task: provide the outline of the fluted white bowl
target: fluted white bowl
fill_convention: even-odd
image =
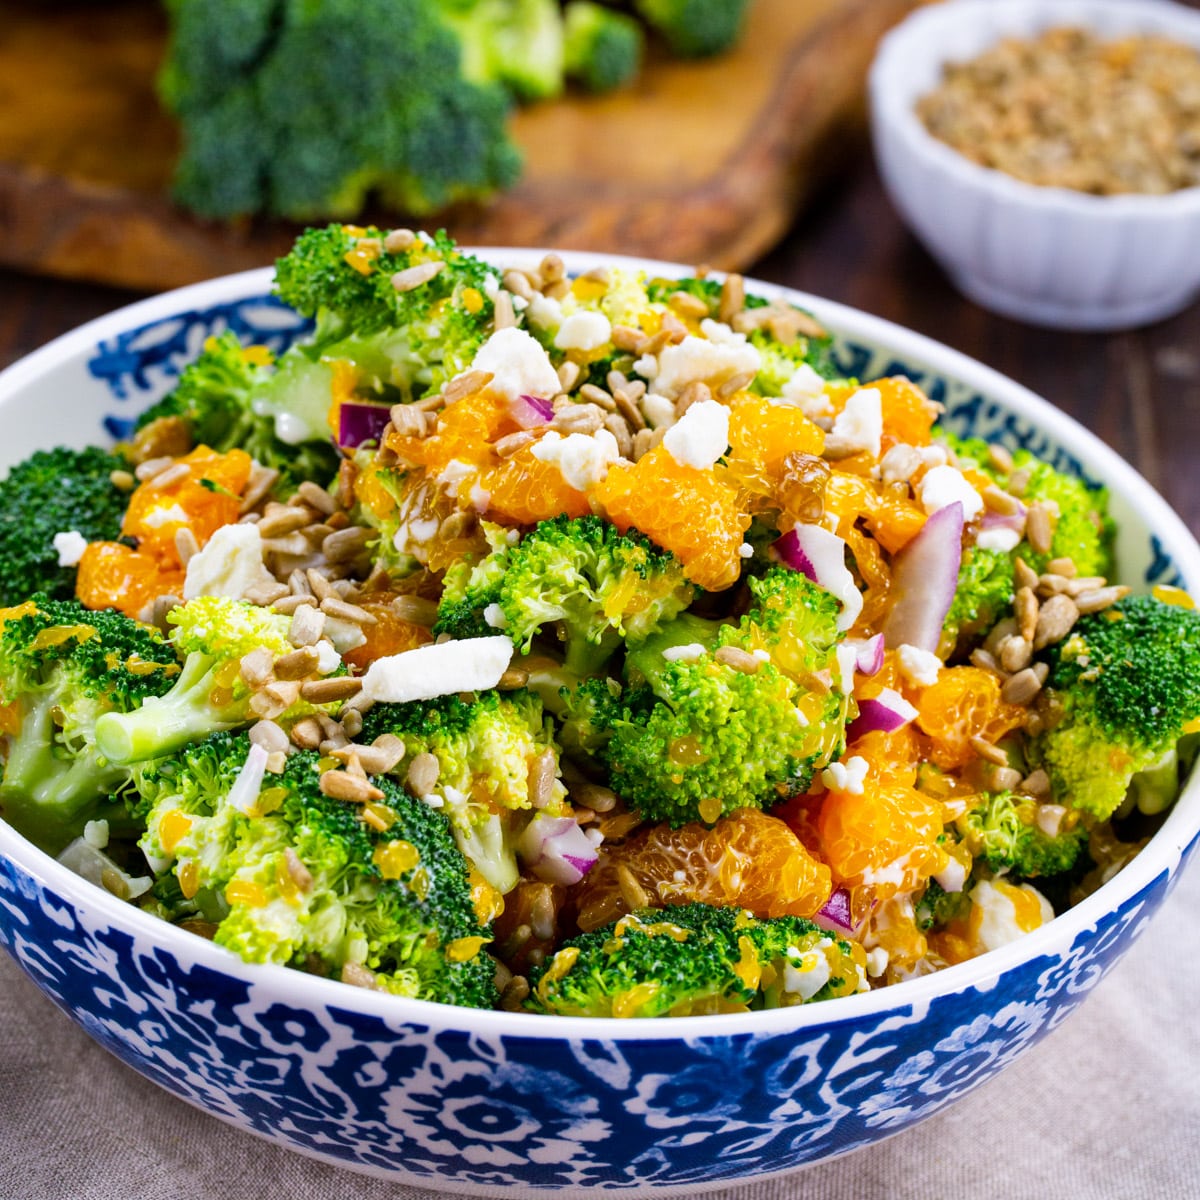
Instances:
[[[1052,27],[1081,27],[1105,38],[1154,33],[1200,49],[1200,13],[1164,0],[953,0],[916,11],[884,38],[870,72],[869,88],[874,146],[884,184],[906,223],[966,295],[990,310],[1034,324],[1078,330],[1109,330],[1136,326],[1170,316],[1187,305],[1200,290],[1200,186],[1164,195],[1096,196],[1062,188],[1037,186],[975,163],[930,134],[914,111],[918,99],[938,86],[947,63],[969,61],[1007,37],[1033,37]]]

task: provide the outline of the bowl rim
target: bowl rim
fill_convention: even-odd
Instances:
[[[915,112],[916,94],[902,82],[911,72],[911,62],[935,59],[940,66],[962,57],[944,50],[941,33],[978,22],[985,12],[995,37],[976,53],[981,53],[1005,36],[1024,36],[1070,22],[1084,24],[1078,14],[1093,12],[1129,18],[1131,30],[1156,18],[1173,27],[1169,35],[1200,51],[1200,12],[1168,0],[1004,0],[944,0],[915,10],[882,37],[867,78],[876,138],[886,128],[923,167],[950,176],[961,186],[992,192],[1003,201],[1030,209],[1055,211],[1096,220],[1200,216],[1200,184],[1163,194],[1129,193],[1101,196],[1059,186],[1034,184],[973,161],[929,132]]]
[[[1098,891],[1046,925],[1012,942],[968,961],[898,985],[842,997],[833,1002],[754,1012],[690,1017],[685,1019],[570,1017],[466,1008],[368,991],[281,966],[246,963],[227,950],[141,911],[71,872],[0,820],[0,853],[47,891],[134,937],[161,946],[182,964],[198,965],[266,987],[293,1005],[356,1012],[398,1027],[401,1023],[481,1035],[618,1043],[736,1036],[789,1034],[896,1013],[924,1011],[937,997],[993,989],[1002,974],[1042,957],[1064,954],[1080,936],[1166,874],[1177,871],[1184,851],[1200,833],[1200,771],[1195,771],[1149,846]],[[786,299],[811,310],[835,335],[885,346],[892,353],[947,375],[1032,422],[1071,451],[1114,491],[1127,497],[1170,550],[1187,587],[1200,591],[1200,545],[1164,499],[1128,464],[1086,428],[1014,380],[956,350],[878,316],[795,289],[747,278],[746,283],[759,294]],[[0,372],[0,413],[21,391],[106,339],[188,311],[267,296],[274,271],[269,266],[193,284],[127,305],[63,334]],[[679,278],[693,270],[682,264],[597,252],[559,251],[569,274],[605,265]],[[528,248],[463,248],[499,265],[535,266],[546,251]]]

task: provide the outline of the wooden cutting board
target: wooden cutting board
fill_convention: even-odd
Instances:
[[[439,219],[462,243],[604,250],[738,269],[754,260],[784,234],[804,198],[850,155],[863,153],[863,81],[878,38],[918,0],[754,0],[745,37],[735,51],[719,59],[687,63],[654,58],[631,89],[599,98],[573,96],[521,110],[514,118],[514,136],[526,155],[525,175],[514,189],[487,206],[450,212]],[[287,250],[297,227],[267,220],[234,227],[196,220],[172,205],[168,193],[178,134],[154,97],[154,76],[162,55],[164,28],[159,6],[147,0],[120,0],[100,5],[7,4],[0,44],[0,263],[34,272],[155,290],[268,263]],[[404,224],[397,214],[376,213],[380,225]]]

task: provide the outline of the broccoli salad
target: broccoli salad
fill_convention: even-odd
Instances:
[[[570,277],[554,253],[534,269],[501,271],[459,250],[446,236],[338,225],[306,231],[276,269],[277,294],[315,325],[283,355],[216,335],[122,446],[37,452],[0,482],[0,816],[96,885],[253,963],[277,963],[393,995],[543,1014],[646,1017],[741,1011],[824,1000],[912,979],[1011,942],[1096,889],[1140,850],[1176,797],[1200,720],[1200,613],[1178,588],[1137,596],[1114,582],[1106,495],[1030,456],[939,430],[939,407],[903,376],[864,382],[841,377],[825,329],[798,306],[749,294],[739,276],[664,279],[613,266]]]

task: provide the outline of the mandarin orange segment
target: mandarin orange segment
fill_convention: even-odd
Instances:
[[[743,561],[739,552],[751,518],[739,508],[737,489],[715,471],[705,471],[681,464],[661,445],[630,466],[615,464],[593,493],[607,511],[608,518],[623,532],[633,526],[681,559],[686,577],[703,588],[714,591],[729,587],[737,581]]]
[[[543,461],[535,457],[531,446],[524,446],[481,476],[481,486],[488,496],[487,515],[489,520],[518,525],[534,524],[561,514],[577,518],[592,511],[587,497],[568,483],[555,463]]]
[[[76,595],[82,605],[93,610],[116,608],[131,617],[138,618],[159,595],[183,593],[184,571],[176,559],[175,565],[117,542],[98,542],[89,544],[80,560],[76,582]]]
[[[822,801],[817,823],[822,858],[829,864],[836,882],[852,888],[869,888],[875,899],[884,899],[912,889],[946,865],[949,856],[936,842],[943,830],[941,804],[910,787],[868,777],[861,795],[831,790]]]
[[[763,398],[748,395],[733,402],[730,408],[729,436],[731,449],[730,464],[735,471],[774,473],[788,453],[796,452],[820,455],[824,450],[825,434],[798,407],[776,403]]]
[[[578,923],[583,930],[596,928],[630,911],[628,881],[622,889],[621,875],[627,872],[655,906],[699,902],[748,908],[758,916],[813,916],[830,896],[831,880],[829,869],[812,855],[784,821],[758,810],[744,809],[717,821],[711,828],[696,822],[674,829],[662,824],[642,831],[625,843],[610,849],[577,889]]]
[[[917,778],[917,770],[920,756],[917,736],[910,725],[889,733],[873,731],[857,738],[848,752],[865,759],[869,765],[869,775],[882,781],[913,786]]]
[[[889,554],[896,554],[922,529],[927,519],[925,512],[905,495],[888,491],[876,491],[869,502],[866,523],[872,534]]]
[[[488,390],[482,390],[466,395],[441,410],[433,435],[422,438],[398,433],[394,429],[384,438],[384,444],[407,462],[426,467],[432,476],[436,476],[454,460],[481,468],[495,462],[495,455],[490,443],[519,429],[510,414],[503,398]]]
[[[137,539],[142,552],[176,561],[175,534],[184,527],[190,529],[202,547],[216,530],[239,519],[240,495],[248,484],[252,463],[250,456],[237,448],[222,455],[203,445],[176,461],[190,468],[186,476],[162,486],[153,478],[140,485],[133,493],[122,524],[122,534]]]
[[[375,618],[375,623],[361,626],[366,639],[364,644],[344,654],[343,659],[348,665],[363,670],[377,659],[400,653],[431,642],[434,638],[426,627],[407,621],[398,615],[391,605],[397,593],[381,592],[359,600],[357,604]]]
[[[1000,680],[991,672],[972,666],[961,666],[942,670],[935,684],[923,690],[917,701],[917,724],[930,738],[932,762],[944,769],[951,770],[964,766],[976,756],[969,739],[976,737],[994,743],[1022,724],[1025,718],[1025,710],[1002,701]]]

